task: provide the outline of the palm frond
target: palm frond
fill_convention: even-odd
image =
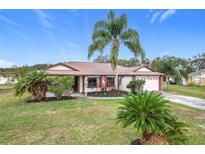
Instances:
[[[96,41],[100,39],[104,39],[108,42],[110,42],[112,38],[111,33],[110,35],[109,31],[103,30],[97,30],[93,32],[92,36],[92,40],[95,41]]]
[[[99,30],[107,30],[108,28],[108,24],[106,20],[103,20],[99,21],[95,24],[94,29],[94,31]]]
[[[106,38],[102,38],[98,40],[93,42],[94,43],[90,45],[88,49],[88,59],[92,58],[91,57],[95,52],[96,51],[100,51],[102,53],[104,48],[109,44],[109,42]]]

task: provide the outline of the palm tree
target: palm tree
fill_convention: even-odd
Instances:
[[[25,75],[25,77],[16,84],[15,89],[16,90],[15,94],[16,96],[20,96],[24,94],[27,91],[31,93],[34,99],[40,101],[42,99],[43,87],[43,82],[42,82],[47,76],[48,75],[41,71],[35,71],[31,72]]]
[[[161,72],[165,74],[166,76],[167,90],[169,89],[169,83],[170,85],[169,80],[170,77],[178,74],[177,67],[175,59],[171,58],[173,57],[168,57],[168,58],[162,61],[157,65],[159,65],[158,68],[159,72]]]
[[[153,136],[156,138],[157,135],[158,137],[157,139],[161,141],[161,144],[166,143],[166,140],[162,140],[164,139],[159,136],[163,136],[163,133],[169,126],[166,121],[169,119],[170,111],[170,106],[168,105],[168,101],[164,99],[163,98],[160,94],[154,92],[148,93],[146,90],[143,95],[141,93],[133,94],[129,93],[127,97],[126,95],[126,99],[127,100],[122,103],[123,106],[119,107],[119,111],[117,117],[117,121],[122,124],[123,127],[126,127],[130,125],[134,126],[134,127],[139,135],[141,135],[141,140],[140,138],[141,143],[147,144],[147,143],[152,144],[154,144],[149,142],[151,141]],[[156,145],[158,141],[155,141]]]
[[[128,24],[127,17],[124,13],[118,17],[116,17],[115,13],[111,10],[108,15],[107,20],[102,20],[97,22],[94,27],[94,31],[92,35],[92,43],[89,47],[88,52],[88,59],[92,58],[91,57],[95,52],[96,51],[100,51],[101,55],[102,54],[105,48],[109,46],[111,51],[110,50],[111,63],[112,69],[115,70],[115,84],[117,90],[118,88],[118,74],[117,69],[118,61],[119,49],[121,44],[125,45],[131,52],[133,52],[136,57],[141,56],[142,61],[143,60],[145,56],[144,50],[142,48],[140,43],[139,36],[137,31],[133,29],[128,29]]]

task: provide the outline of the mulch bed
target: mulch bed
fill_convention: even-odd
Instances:
[[[29,100],[26,102],[30,103],[34,102],[32,103],[37,102],[46,102],[55,101],[68,100],[76,99],[76,97],[68,96],[62,96],[61,99],[59,99],[56,97],[52,97],[44,98],[40,101],[36,100]]]
[[[114,89],[110,91],[93,92],[89,92],[88,91],[87,96],[100,97],[122,97],[126,95],[127,95],[128,92],[123,91],[119,90],[114,90]]]
[[[131,144],[132,145],[142,145],[140,141],[140,139],[136,139],[132,141]]]

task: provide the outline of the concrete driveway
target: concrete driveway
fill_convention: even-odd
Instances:
[[[189,106],[195,108],[203,110],[205,110],[205,99],[201,99],[193,97],[187,96],[178,95],[166,92],[163,92],[162,94],[165,98],[166,99],[173,102]],[[82,95],[82,94],[75,93],[71,95],[74,97],[82,98],[93,99],[116,99],[114,100],[119,99],[124,99],[124,97],[91,97]]]
[[[196,98],[194,97],[186,96],[178,95],[166,92],[161,93],[164,95],[165,99],[166,99],[173,102],[189,106],[195,108],[203,110],[205,110],[205,99]]]

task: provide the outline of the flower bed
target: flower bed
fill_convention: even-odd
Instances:
[[[126,95],[127,95],[128,92],[123,91],[119,90],[114,90],[114,89],[110,91],[105,91],[93,92],[89,92],[88,91],[87,96],[98,97],[122,97]]]

